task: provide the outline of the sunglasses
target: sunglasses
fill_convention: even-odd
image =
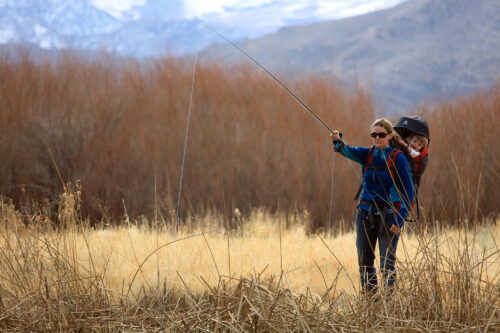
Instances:
[[[389,133],[381,132],[372,132],[371,134],[370,132],[370,136],[373,138],[376,138],[378,136],[380,138],[385,138],[388,134]]]

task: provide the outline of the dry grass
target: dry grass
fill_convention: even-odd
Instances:
[[[314,331],[325,332],[333,330],[360,331],[494,331],[500,327],[500,253],[498,248],[500,224],[486,224],[481,228],[451,228],[421,230],[415,225],[409,226],[415,230],[402,236],[398,251],[398,288],[394,297],[375,301],[358,297],[358,278],[354,234],[350,232],[335,236],[307,235],[303,228],[307,217],[303,216],[289,229],[279,227],[282,217],[255,211],[249,220],[242,221],[242,227],[228,236],[222,229],[210,227],[218,224],[217,218],[208,216],[202,219],[193,230],[182,228],[175,238],[169,231],[147,228],[148,223],[122,221],[123,226],[98,229],[83,227],[75,207],[78,197],[77,193],[68,193],[61,198],[60,219],[67,222],[61,230],[52,230],[43,211],[30,216],[32,223],[26,228],[22,220],[23,215],[6,201],[1,206],[0,287],[0,327],[13,331],[35,330],[146,331],[163,329],[169,331]]]
[[[205,281],[215,285],[221,275],[234,277],[260,275],[266,278],[279,275],[283,267],[290,289],[300,293],[305,293],[309,290],[316,294],[323,294],[325,290],[325,280],[330,281],[337,279],[337,287],[351,294],[355,293],[358,283],[358,270],[355,243],[355,234],[351,232],[331,237],[323,235],[306,235],[303,227],[294,226],[289,230],[283,230],[280,249],[279,231],[274,218],[254,213],[244,234],[231,233],[229,244],[229,257],[227,249],[227,236],[224,231],[214,227],[203,228],[205,235],[202,230],[189,232],[181,231],[177,236],[180,241],[155,252],[157,247],[174,241],[174,237],[170,232],[142,229],[135,227],[122,227],[79,233],[75,236],[76,247],[79,254],[79,262],[89,268],[91,255],[93,263],[98,271],[107,270],[104,281],[110,289],[120,290],[123,285],[128,286],[139,266],[149,254],[154,253],[143,265],[132,286],[133,295],[139,295],[142,287],[150,288],[158,285],[158,270],[161,283],[171,274],[175,275],[172,284],[181,287],[180,276],[193,292],[200,293],[205,289],[204,282],[198,278],[202,275]],[[437,235],[409,235],[403,238],[400,247],[399,259],[403,263],[421,261],[426,244],[420,244],[425,239],[430,247],[439,246],[439,253],[448,258],[464,251],[466,245],[477,256],[483,248],[487,250],[484,256],[489,256],[495,249],[492,236],[479,239],[476,233],[483,235],[490,232],[494,235],[500,235],[500,229],[497,225],[493,230],[482,230],[465,234],[463,230],[443,230]]]

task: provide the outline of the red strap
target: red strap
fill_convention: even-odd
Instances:
[[[388,161],[388,168],[393,178],[394,178],[395,164],[396,158],[398,154],[403,151],[396,149],[392,149],[389,155],[391,157]],[[372,162],[374,154],[374,146],[371,146],[369,150],[369,154],[366,161],[365,168],[363,173],[365,173],[370,166]]]
[[[396,160],[396,156],[403,151],[399,150],[400,149],[392,149],[390,153],[390,155],[392,159],[394,162],[394,164]]]
[[[395,214],[399,214],[400,208],[401,210],[402,204],[399,202],[395,202],[394,205]]]
[[[396,179],[395,176],[395,171],[396,167],[395,167],[397,155],[402,152],[400,151],[402,150],[394,149],[390,151],[390,157],[392,157],[388,160],[388,164],[389,170],[393,178]]]
[[[426,158],[428,154],[428,147],[424,147],[421,151],[420,156],[423,156],[421,157]]]
[[[367,169],[370,165],[371,165],[374,154],[374,146],[371,146],[369,150],[369,154],[365,165]]]

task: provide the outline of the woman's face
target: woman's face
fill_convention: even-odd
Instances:
[[[374,144],[377,149],[384,149],[388,147],[389,145],[389,140],[393,137],[393,133],[388,133],[386,129],[384,127],[380,126],[374,126],[372,129],[371,134]],[[380,136],[385,136],[383,137]]]

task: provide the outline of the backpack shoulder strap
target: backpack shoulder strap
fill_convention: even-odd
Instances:
[[[395,165],[397,156],[400,153],[402,153],[402,150],[398,149],[392,149],[390,153],[389,154],[394,165]]]
[[[396,166],[396,159],[398,154],[401,153],[402,153],[402,151],[398,149],[392,149],[390,153],[389,154],[390,158],[387,160],[388,164],[388,168],[390,172],[393,179],[398,179],[394,177],[397,177]]]
[[[365,173],[368,168],[369,168],[371,164],[373,159],[375,146],[374,145],[369,148],[369,149],[367,158],[365,164],[363,166],[363,174]]]
[[[402,153],[402,150],[394,148],[393,148],[389,154],[395,163],[396,157],[399,153]]]
[[[374,153],[374,146],[371,146],[369,149],[367,158],[365,164],[363,164],[362,169],[362,174],[364,175],[366,171],[370,166],[371,165]],[[361,183],[356,194],[354,198],[354,201],[358,201],[359,198],[362,191],[363,186],[362,183]]]

